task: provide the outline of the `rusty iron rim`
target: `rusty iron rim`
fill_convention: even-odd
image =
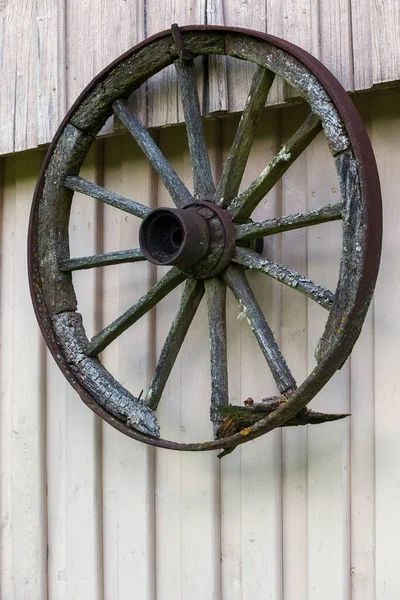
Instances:
[[[379,179],[375,160],[369,139],[359,115],[347,93],[333,75],[316,59],[307,52],[288,42],[272,36],[244,29],[214,26],[186,26],[181,28],[181,32],[227,32],[241,34],[257,40],[266,41],[298,59],[319,81],[329,96],[343,121],[357,162],[364,206],[366,241],[363,257],[361,281],[357,288],[352,310],[347,315],[348,327],[341,338],[291,397],[306,405],[306,396],[314,396],[340,367],[350,352],[359,334],[359,328],[352,326],[360,317],[364,318],[375,285],[380,259],[382,232],[382,215]],[[103,81],[120,62],[148,44],[172,34],[170,29],[149,38],[122,55],[96,76],[79,97],[65,117],[48,150],[40,173],[31,211],[28,238],[28,262],[30,290],[38,322],[47,345],[61,370],[85,403],[97,414],[121,432],[135,439],[155,446],[178,450],[198,451],[233,447],[263,434],[282,424],[297,413],[298,407],[294,412],[289,402],[278,410],[274,416],[259,421],[244,434],[238,433],[223,439],[202,443],[180,443],[147,436],[131,428],[102,408],[79,382],[67,363],[57,342],[44,297],[37,249],[38,245],[37,232],[38,208],[42,195],[47,167],[65,127],[77,109],[98,84]]]

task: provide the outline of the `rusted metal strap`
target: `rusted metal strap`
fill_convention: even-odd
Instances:
[[[194,58],[193,54],[185,47],[184,37],[182,32],[177,23],[171,24],[171,29],[174,42],[179,54],[180,58],[186,61],[190,61]]]

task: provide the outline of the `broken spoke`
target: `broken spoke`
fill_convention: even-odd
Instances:
[[[68,259],[60,260],[58,266],[61,271],[72,271],[112,265],[126,263],[142,261],[147,260],[140,249],[132,249],[130,250],[126,250],[113,252],[97,255]]]
[[[110,191],[79,176],[67,176],[64,181],[64,186],[72,190],[79,192],[129,213],[142,219],[143,219],[152,211],[149,207]]]
[[[215,194],[215,202],[224,208],[228,206],[233,197],[237,194],[247,162],[254,139],[261,114],[266,102],[268,94],[274,80],[275,74],[263,67],[259,67],[254,75],[249,95],[241,117],[231,149],[223,170],[222,176]]]
[[[298,157],[308,146],[316,136],[322,128],[321,120],[315,115],[311,113],[299,129],[281,149],[270,162],[260,175],[245,191],[232,201],[227,210],[231,217],[238,222],[242,222],[249,218],[251,214],[261,200],[272,188]]]
[[[143,403],[155,411],[160,401],[163,391],[172,369],[187,332],[199,305],[204,294],[204,286],[202,280],[189,279],[186,283],[179,308],[171,327],[165,342],[148,392]]]
[[[215,437],[223,419],[221,415],[217,410],[221,407],[227,405],[229,401],[228,394],[227,344],[226,329],[226,284],[217,277],[205,280],[208,313],[210,344],[211,391],[211,419],[213,423],[214,433]]]
[[[267,361],[280,393],[285,393],[296,388],[296,383],[279,348],[274,336],[255,298],[251,288],[248,282],[243,269],[231,264],[226,270],[223,275],[224,280],[233,293],[241,308],[243,315],[247,320]]]
[[[247,241],[274,234],[333,221],[342,219],[343,208],[342,203],[337,204],[324,206],[312,210],[305,213],[298,213],[281,217],[261,221],[235,225],[236,236],[236,240]]]
[[[129,309],[112,323],[100,332],[94,336],[88,344],[86,350],[87,356],[96,356],[102,351],[114,340],[146,313],[176,287],[186,279],[186,276],[176,268],[173,268]]]
[[[213,196],[215,189],[206,144],[197,89],[195,70],[194,64],[192,60],[177,59],[175,63],[180,88],[186,126],[188,140],[193,172],[194,191],[195,199],[208,200]]]
[[[150,134],[135,114],[130,109],[127,101],[121,100],[116,100],[113,104],[113,111],[120,120],[126,127],[138,144],[163,182],[177,207],[182,207],[195,201],[192,196],[154,141]]]
[[[248,268],[257,270],[290,287],[302,293],[316,302],[329,311],[332,306],[334,299],[334,294],[329,290],[315,283],[306,277],[290,269],[262,257],[256,252],[242,248],[237,247],[232,260],[237,263]]]
[[[254,425],[262,419],[273,413],[282,405],[286,403],[286,398],[278,397],[263,399],[260,403],[255,403],[250,406],[229,405],[220,407],[219,412],[225,421],[220,429],[218,438],[225,437],[236,434],[243,429]],[[340,420],[350,415],[341,412],[336,414],[315,412],[307,409],[302,409],[299,413],[282,424],[280,427],[299,426],[318,424]]]

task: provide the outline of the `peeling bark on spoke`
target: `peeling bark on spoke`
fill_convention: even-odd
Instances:
[[[144,126],[135,114],[131,111],[127,102],[123,100],[118,100],[113,103],[113,110],[116,115],[127,128],[138,144],[163,182],[177,207],[182,207],[195,201],[192,196],[154,141]]]
[[[285,393],[296,388],[296,383],[279,348],[274,336],[256,300],[242,268],[231,264],[226,270],[223,275],[225,281],[237,300],[241,308],[241,312],[239,316],[243,316],[248,322],[267,361],[280,393]]]
[[[186,282],[180,305],[165,342],[148,392],[143,403],[153,410],[157,409],[159,403],[164,389],[180,349],[199,305],[204,294],[204,286],[203,281],[191,279]]]
[[[280,233],[300,228],[312,226],[342,219],[343,207],[341,203],[324,206],[312,210],[305,213],[299,213],[262,221],[243,224],[235,225],[236,237],[237,240],[248,241],[269,235]]]
[[[211,419],[213,423],[214,433],[215,437],[222,421],[221,415],[218,411],[218,408],[228,404],[229,400],[228,393],[227,345],[226,328],[226,284],[217,277],[205,280],[207,302],[210,340],[210,358],[211,380]]]
[[[257,270],[290,287],[302,293],[316,302],[329,311],[332,306],[334,299],[334,294],[322,286],[316,284],[306,277],[294,271],[260,256],[257,252],[237,247],[234,255],[232,259],[236,263],[248,268]]]
[[[215,202],[224,208],[228,206],[233,197],[238,193],[239,188],[254,139],[258,124],[271,87],[274,80],[275,74],[263,67],[259,67],[254,75],[249,95],[239,123],[233,144],[223,170],[222,176],[215,194]]]
[[[147,260],[144,255],[140,249],[124,250],[97,255],[68,259],[60,260],[58,264],[60,271],[73,271],[101,267],[118,264],[142,261]]]
[[[186,279],[186,276],[176,268],[173,268],[129,309],[112,323],[92,338],[86,349],[87,356],[96,356],[102,351],[114,340],[146,313],[176,287]]]
[[[190,153],[192,162],[194,189],[194,195],[196,199],[204,200],[208,200],[213,196],[215,189],[206,144],[199,102],[194,64],[192,60],[188,61],[179,58],[175,63],[180,88],[185,120]]]
[[[149,207],[110,191],[79,176],[67,176],[64,181],[64,186],[72,190],[79,192],[117,208],[123,211],[143,219],[152,211]]]
[[[267,166],[261,174],[249,187],[249,188],[232,201],[227,210],[231,217],[238,222],[242,222],[249,218],[251,214],[261,200],[272,188],[298,157],[308,146],[321,130],[322,126],[320,119],[315,115],[311,113],[302,125],[292,137],[281,149]]]

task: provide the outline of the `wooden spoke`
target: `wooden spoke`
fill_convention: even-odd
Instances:
[[[198,95],[194,63],[190,60],[177,59],[175,63],[181,94],[186,126],[188,140],[193,172],[194,192],[196,199],[207,200],[211,199],[215,191],[215,186],[213,180],[209,159],[207,151]]]
[[[232,199],[238,192],[239,188],[256,132],[259,121],[275,76],[276,75],[263,67],[259,67],[254,75],[249,95],[239,123],[233,144],[223,170],[222,176],[215,195],[215,202],[223,207],[227,207]]]
[[[343,212],[343,207],[341,203],[324,206],[312,210],[305,213],[299,213],[262,221],[235,225],[236,236],[236,240],[247,241],[273,234],[280,233],[291,230],[320,224],[341,219]]]
[[[257,253],[243,248],[237,247],[232,260],[237,263],[248,268],[257,270],[302,293],[316,302],[328,310],[333,306],[334,294],[325,288],[313,282],[309,279],[290,269],[262,257]]]
[[[146,313],[176,287],[187,278],[181,271],[174,267],[129,309],[112,323],[92,338],[87,347],[86,352],[87,356],[96,356],[102,351],[114,340]]]
[[[97,255],[61,260],[58,265],[61,271],[72,271],[112,265],[133,262],[143,261],[147,259],[142,253],[140,249],[133,249],[127,250],[113,252]]]
[[[217,277],[205,280],[209,324],[210,344],[211,389],[211,419],[213,423],[214,431],[214,436],[216,436],[222,422],[223,418],[218,409],[223,406],[227,405],[229,401],[228,392],[227,346],[226,325],[226,284]]]
[[[64,181],[64,186],[72,190],[79,192],[134,215],[142,219],[143,219],[152,211],[149,207],[110,191],[79,176],[67,176]]]
[[[248,322],[267,361],[280,393],[285,393],[296,388],[296,383],[279,348],[274,336],[256,300],[242,268],[230,264],[222,276],[233,293],[241,308],[241,314]]]
[[[193,197],[160,150],[147,130],[135,114],[131,111],[127,102],[123,100],[118,100],[113,103],[113,110],[116,115],[127,128],[140,147],[163,182],[177,207],[182,207],[193,202]]]
[[[227,210],[233,219],[239,222],[242,222],[249,218],[254,209],[265,195],[269,192],[290,166],[307,147],[312,141],[322,128],[321,120],[315,115],[311,113],[299,129],[281,149],[267,166],[261,174],[249,187],[249,188],[232,201]]]
[[[163,391],[172,369],[187,332],[199,305],[204,294],[204,286],[203,281],[199,280],[190,279],[186,282],[179,308],[165,342],[148,392],[145,398],[144,403],[152,409],[156,410],[160,401]]]

